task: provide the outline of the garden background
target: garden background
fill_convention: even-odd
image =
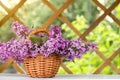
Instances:
[[[114,52],[116,50],[120,47],[120,26],[113,21],[109,16],[106,16],[102,22],[100,22],[98,26],[91,32],[86,36],[87,40],[89,40],[97,43],[99,51],[103,53],[101,54],[104,54],[106,58],[109,58]],[[62,14],[66,17],[79,32],[84,33],[89,27],[100,15],[104,13],[105,12],[95,5],[95,3],[91,0],[73,0],[72,4],[67,8],[66,8]],[[27,0],[21,8],[15,13],[18,18],[26,25],[30,27],[31,28],[39,28],[53,13],[48,6],[44,5],[42,2],[42,0]],[[102,59],[101,60],[97,54],[96,56],[96,52],[93,51],[84,55],[80,60],[77,59],[73,62],[65,62],[66,66],[74,73],[72,74],[91,74],[104,62]],[[15,36],[12,32],[10,26],[14,19],[12,18],[10,18],[6,23],[0,26],[0,41],[5,42],[15,37]],[[63,37],[70,39],[80,38],[68,27],[66,26],[69,26],[58,19],[52,23],[55,25],[61,26],[63,34]],[[1,2],[10,9],[12,9],[15,5],[19,3],[20,0],[0,0],[0,2]],[[106,66],[100,73],[101,74],[117,74],[111,68],[110,66]],[[117,0],[97,0],[107,8],[109,8],[111,4],[112,4]],[[57,8],[58,8],[67,0],[48,0]],[[118,54],[111,63],[113,63],[120,71],[120,54]],[[115,7],[115,8],[111,13],[115,16],[120,20],[120,5],[119,5]],[[0,4],[0,20],[1,20],[8,14],[2,6]],[[61,68],[60,68],[58,74],[68,74]],[[8,69],[4,72],[14,72],[14,70],[10,65],[10,69]],[[2,64],[2,63],[0,64],[1,66]]]

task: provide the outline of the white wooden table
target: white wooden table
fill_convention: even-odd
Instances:
[[[31,78],[26,75],[16,74],[5,74],[1,73],[0,76],[0,80],[120,80],[120,75],[57,75],[53,78]]]

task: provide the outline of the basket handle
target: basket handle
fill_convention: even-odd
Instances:
[[[48,36],[49,34],[48,30],[47,30],[43,28],[39,28],[41,29],[32,30],[28,36],[27,35],[27,40],[30,40],[30,35],[35,34],[42,32],[45,32]]]

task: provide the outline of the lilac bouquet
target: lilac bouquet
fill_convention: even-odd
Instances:
[[[62,33],[60,27],[52,25],[50,28],[49,33],[46,40],[45,41],[41,39],[46,35],[42,34],[38,34],[31,38],[31,39],[35,39],[33,41],[31,40],[28,41],[26,38],[32,30],[30,29],[26,26],[15,21],[12,25],[12,31],[17,35],[18,39],[13,39],[5,43],[0,43],[0,61],[4,61],[3,62],[9,59],[9,58],[13,58],[16,62],[20,63],[24,61],[25,58],[31,57],[35,57],[39,54],[41,54],[45,56],[46,57],[50,56],[52,54],[57,54],[64,57],[65,60],[73,61],[76,58],[81,58],[83,54],[93,49],[96,49],[96,44],[92,43],[88,41],[89,42],[84,42],[80,39],[73,40],[69,40],[62,37]]]

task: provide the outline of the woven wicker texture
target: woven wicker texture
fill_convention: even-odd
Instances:
[[[51,0],[41,0],[44,4],[42,5],[45,5],[49,7],[53,12],[53,15],[46,20],[41,27],[43,28],[47,28],[49,26],[55,21],[56,21],[58,17],[62,22],[67,24],[69,28],[75,32],[76,34],[77,35],[84,40],[87,41],[87,38],[86,38],[90,32],[91,32],[96,28],[97,28],[99,23],[100,23],[104,20],[106,16],[109,16],[114,22],[118,24],[119,27],[120,25],[120,21],[117,17],[117,16],[113,14],[114,9],[120,4],[120,0],[112,0],[114,1],[109,7],[108,7],[99,1],[102,1],[100,0],[92,0],[93,3],[95,3],[97,8],[101,8],[99,9],[98,9],[100,12],[100,14],[94,22],[92,23],[91,24],[85,32],[81,34],[81,32],[74,27],[76,26],[73,26],[69,20],[69,19],[65,18],[67,17],[61,14],[63,13],[65,9],[67,9],[70,4],[71,6],[71,3],[77,1],[75,0],[65,0],[65,4],[64,2],[62,6],[61,4],[61,7],[57,8],[51,2]],[[92,71],[93,74],[98,74],[103,71],[103,69],[109,66],[112,69],[110,70],[114,70],[115,73],[120,74],[120,69],[117,67],[120,65],[115,65],[113,62],[114,59],[118,56],[120,52],[120,48],[118,46],[118,49],[114,51],[112,55],[110,53],[108,58],[104,54],[106,53],[102,53],[99,49],[95,50],[97,56],[98,54],[99,58],[97,59],[102,59],[104,63],[103,64],[101,63],[98,68]],[[12,18],[15,20],[16,20],[24,24],[25,24],[23,20],[22,22],[20,18],[19,20],[19,18],[16,14],[21,7],[22,6],[26,6],[23,4],[30,1],[28,0],[18,0],[18,4],[14,5],[16,4],[12,5],[15,7],[11,8],[10,8],[1,1],[3,0],[0,0],[0,7],[1,7],[8,13],[4,15],[1,16],[3,17],[0,21],[0,27],[2,27],[2,25],[3,25]],[[0,67],[0,72],[2,72],[6,69],[12,64],[12,65],[17,71],[21,73],[25,73],[24,70],[21,69],[20,66],[15,63],[14,60],[9,59],[7,62],[3,63]],[[69,68],[68,69],[66,65],[62,63],[61,66],[68,74],[73,74],[73,73]],[[101,9],[102,11],[103,9],[103,13],[101,13]],[[10,6],[9,0],[8,3]],[[111,0],[109,0],[109,1],[113,1]],[[112,34],[111,32],[110,34]],[[14,66],[13,64],[14,62]],[[99,37],[99,34],[98,35]],[[109,48],[108,49],[109,51]]]
[[[24,60],[24,65],[26,69],[27,75],[29,75],[31,77],[37,78],[35,77],[41,78],[45,78],[54,77],[56,74],[60,66],[61,62],[61,57],[58,55],[53,53],[53,54],[47,57],[43,56],[45,55],[39,54],[35,57],[31,58],[28,58]],[[49,33],[46,29],[42,28],[39,29],[38,29],[31,31],[32,32],[28,35],[27,39],[29,40],[30,39],[30,35],[39,33],[44,32],[48,35],[49,35]]]
[[[25,59],[24,64],[27,74],[28,75],[31,77],[32,77],[36,78],[34,77],[43,78],[54,77],[56,74],[59,68],[61,63],[61,59],[60,56],[59,56],[55,54],[52,55],[48,57],[46,57],[41,54],[40,54],[34,58],[29,58]]]

